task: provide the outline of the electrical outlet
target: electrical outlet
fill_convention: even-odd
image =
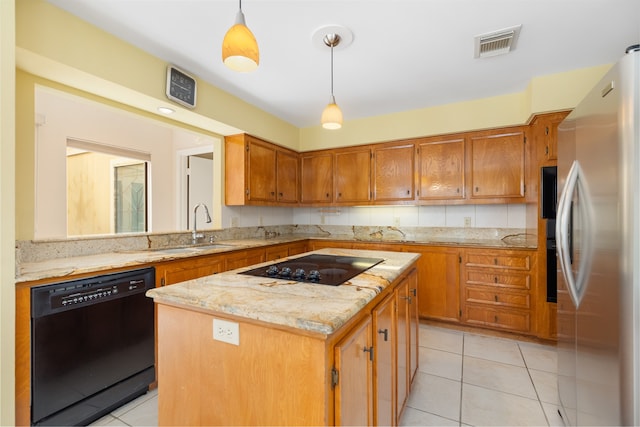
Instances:
[[[464,227],[471,227],[471,217],[464,217]]]
[[[213,319],[213,339],[235,345],[239,345],[239,324],[235,322],[232,322],[219,319]]]

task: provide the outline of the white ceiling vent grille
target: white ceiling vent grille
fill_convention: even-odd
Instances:
[[[509,52],[514,49],[522,26],[520,25],[501,30],[483,34],[474,37],[475,52],[474,55],[475,58],[489,57],[508,53]]]

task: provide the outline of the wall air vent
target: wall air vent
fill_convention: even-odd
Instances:
[[[521,25],[515,26],[492,32],[479,35],[474,37],[475,52],[474,55],[475,58],[489,57],[508,53],[509,52],[514,49],[521,29]]]

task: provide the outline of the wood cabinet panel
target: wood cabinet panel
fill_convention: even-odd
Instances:
[[[418,200],[456,199],[460,200],[465,198],[465,138],[461,137],[444,137],[427,139],[417,144],[418,154]]]
[[[299,203],[299,156],[296,152],[245,134],[225,136],[225,204],[230,205],[290,205]]]
[[[415,180],[414,175],[415,153],[414,144],[408,144],[374,146],[373,151],[373,198],[374,202],[406,202],[413,201],[415,197]]]
[[[333,190],[334,160],[331,152],[321,152],[323,153],[303,154],[301,157],[301,202],[307,204],[325,204],[333,202]]]
[[[247,164],[247,176],[248,186],[246,190],[248,201],[259,202],[272,202],[276,200],[276,147],[246,135],[246,141],[248,145],[247,152],[248,159]]]
[[[507,288],[525,290],[531,289],[531,275],[527,274],[515,273],[511,274],[500,272],[490,272],[471,270],[467,270],[465,280],[467,284],[486,285],[499,288]]]
[[[466,322],[473,325],[474,324],[508,330],[516,332],[529,333],[531,329],[530,312],[526,311],[515,311],[501,310],[493,308],[489,308],[484,306],[469,305],[465,307],[465,314]]]
[[[509,131],[505,129],[490,133],[479,133],[470,136],[467,174],[470,181],[470,199],[495,198],[508,198],[524,200],[526,177],[526,160],[525,133],[523,128],[514,128]]]
[[[420,253],[422,255],[417,262],[418,268],[417,286],[419,295],[417,309],[420,317],[455,322],[460,322],[460,276],[459,267],[460,251],[454,248],[444,247],[432,247],[420,245],[407,245],[403,247],[403,251]]]
[[[283,258],[286,258],[289,254],[287,245],[278,245],[276,246],[272,246],[265,248],[265,261],[271,261]]]
[[[371,199],[371,150],[368,148],[359,148],[355,149],[340,151],[335,153],[335,166],[334,175],[335,191],[335,203],[346,204],[368,203]]]
[[[276,153],[276,183],[277,193],[276,198],[279,203],[297,204],[299,200],[299,177],[300,171],[298,155],[292,152],[278,150]]]
[[[168,263],[160,264],[156,266],[156,286],[164,286],[209,275],[220,273],[225,270],[225,263],[223,255],[214,255],[212,256],[206,256],[189,258],[182,261],[175,261]]]
[[[531,306],[531,301],[529,293],[500,292],[497,288],[485,288],[466,286],[465,289],[465,301],[468,303],[483,303],[500,306],[529,309]]]
[[[397,348],[396,352],[397,356],[397,389],[396,396],[398,408],[403,408],[409,395],[410,381],[410,342],[410,326],[409,328],[410,314],[409,305],[412,297],[409,294],[409,288],[407,280],[404,280],[395,290],[396,305],[397,309],[396,318]],[[397,414],[396,425],[401,421],[398,418],[400,414]]]
[[[372,361],[373,357],[372,334],[372,321],[370,315],[365,318],[339,343],[335,346],[334,353],[336,369],[339,373],[339,379],[335,389],[335,425],[373,425],[373,392]]]
[[[531,319],[535,318],[536,308],[535,298],[537,273],[536,268],[537,259],[535,250],[466,249],[463,254],[462,273],[462,293],[461,297],[462,315],[462,321],[468,324],[532,334],[536,334],[536,329]]]
[[[396,339],[394,327],[394,320],[395,312],[394,308],[395,300],[394,296],[390,295],[373,310],[373,344],[376,351],[374,361],[375,394],[376,398],[375,425],[391,426],[395,424],[396,415],[395,400],[395,359],[396,349],[395,345]]]
[[[265,262],[265,248],[254,249],[246,250],[242,251],[232,252],[225,256],[225,269],[226,271],[248,266],[251,265],[260,263]]]

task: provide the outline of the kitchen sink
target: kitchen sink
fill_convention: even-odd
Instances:
[[[234,245],[222,244],[207,244],[209,245],[193,246],[189,248],[196,251],[204,250],[221,249],[230,249],[235,247]]]

